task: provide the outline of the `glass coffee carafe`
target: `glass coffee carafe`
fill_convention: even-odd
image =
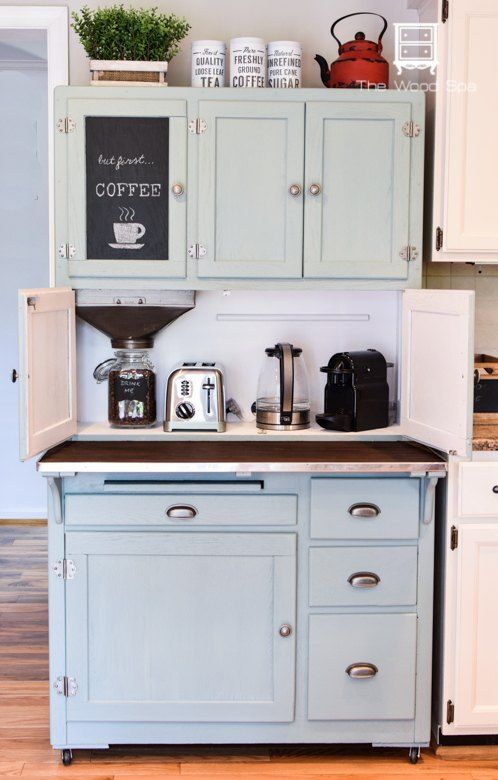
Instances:
[[[278,343],[274,347],[266,349],[266,356],[262,372],[259,379],[256,406],[256,424],[258,428],[278,430],[293,430],[306,428],[310,427],[310,405],[306,370],[302,356],[302,350],[288,343]]]
[[[149,358],[147,350],[124,349],[115,351],[115,357],[97,366],[93,374],[99,383],[108,379],[108,420],[111,425],[117,427],[148,427],[156,422],[156,387],[154,367]]]

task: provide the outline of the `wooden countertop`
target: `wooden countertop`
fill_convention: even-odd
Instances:
[[[231,442],[158,441],[150,442],[108,441],[70,441],[50,450],[38,461],[38,470],[43,473],[102,472],[218,472],[307,471],[331,473],[344,472],[401,473],[439,472],[443,475],[446,470],[446,462],[431,451],[412,443],[402,441],[390,442],[272,442],[239,441]]]

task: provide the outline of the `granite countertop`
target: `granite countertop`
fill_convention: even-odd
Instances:
[[[498,451],[498,419],[495,414],[496,421],[477,421],[474,417],[473,440],[473,451]]]

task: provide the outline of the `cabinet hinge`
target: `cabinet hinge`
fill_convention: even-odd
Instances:
[[[418,251],[415,246],[408,245],[401,248],[399,254],[400,258],[405,260],[409,262],[415,260],[418,256]]]
[[[34,308],[36,311],[36,305],[38,298],[38,296],[28,296],[27,300],[27,304],[28,306]]]
[[[435,244],[436,251],[440,251],[442,249],[443,243],[443,231],[441,227],[437,227],[436,229]]]
[[[198,117],[195,119],[193,119],[188,122],[188,129],[191,134],[197,134],[199,135],[203,133],[207,130],[207,125],[206,121]]]
[[[75,246],[70,243],[66,243],[64,244],[60,244],[58,248],[58,256],[63,259],[70,259],[76,254],[76,250]]]
[[[447,724],[450,724],[454,722],[454,711],[455,709],[454,704],[451,700],[447,700],[447,711],[446,718]]]
[[[449,0],[442,0],[441,20],[444,24],[448,19],[449,15]]]
[[[55,681],[53,685],[58,694],[63,695],[67,697],[71,696],[75,696],[78,690],[78,686],[75,678],[64,676],[59,676]]]
[[[403,134],[408,137],[419,137],[421,129],[419,125],[412,121],[408,121],[403,124],[402,129]]]
[[[188,248],[188,255],[190,258],[199,259],[205,256],[207,249],[201,244],[197,243],[192,245]]]
[[[450,548],[451,550],[455,550],[458,546],[458,530],[455,525],[451,527],[450,536]]]
[[[75,130],[76,124],[73,119],[69,117],[65,117],[58,120],[57,124],[57,128],[60,133],[65,133],[67,134],[72,132]]]
[[[74,579],[76,571],[76,567],[74,562],[70,559],[59,559],[53,567],[53,570],[59,579],[69,580]]]

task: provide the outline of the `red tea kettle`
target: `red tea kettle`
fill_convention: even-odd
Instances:
[[[322,81],[326,87],[335,88],[373,88],[381,86],[388,87],[389,77],[389,66],[385,58],[381,56],[382,48],[381,40],[387,28],[387,20],[379,14],[371,12],[355,12],[341,17],[334,22],[331,28],[331,35],[337,41],[339,56],[331,65],[329,70],[326,60],[322,56],[317,54],[315,58],[320,67]],[[377,42],[366,40],[364,32],[357,32],[354,40],[342,44],[334,33],[335,28],[338,23],[347,18],[361,14],[375,15],[382,19],[384,24]]]

